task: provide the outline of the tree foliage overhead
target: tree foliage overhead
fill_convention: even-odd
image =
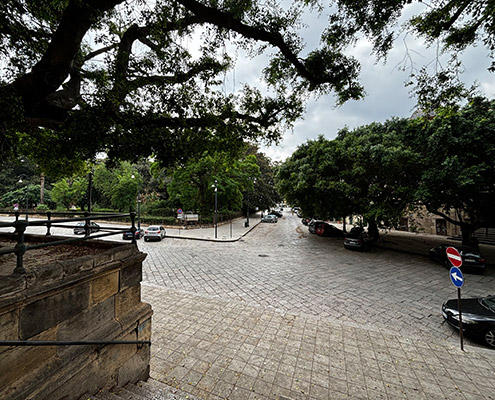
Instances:
[[[377,56],[385,56],[392,46],[394,25],[412,0],[335,0],[329,3],[317,0],[268,1],[194,0],[3,0],[0,4],[0,155],[25,154],[33,156],[46,172],[74,172],[82,167],[81,161],[93,158],[97,152],[105,152],[111,157],[134,161],[153,154],[163,165],[186,160],[193,153],[200,155],[206,150],[225,149],[240,150],[244,139],[276,141],[285,128],[301,116],[308,93],[334,94],[338,104],[363,97],[363,89],[359,83],[359,63],[345,51],[364,34],[371,40]],[[493,9],[495,1],[431,0],[409,24],[429,41],[438,39],[454,54],[482,40],[493,59],[495,25]],[[224,75],[233,65],[233,56],[226,51],[236,47],[245,50],[252,55],[271,52],[262,76],[273,94],[269,97],[256,88],[246,86],[239,93],[227,93],[220,89]],[[321,34],[319,47],[307,50],[298,30],[304,23],[304,12],[309,9],[329,16],[328,26]],[[188,46],[199,37],[198,49]]]
[[[55,1],[5,0],[0,6],[0,52],[3,63],[0,91],[1,104],[0,147],[2,154],[18,151],[36,153],[37,148],[50,149],[50,154],[38,153],[39,161],[52,169],[67,168],[67,160],[92,158],[97,151],[105,151],[112,157],[133,159],[153,154],[165,163],[185,159],[193,150],[200,154],[206,149],[232,147],[246,139],[277,140],[285,124],[293,122],[304,110],[300,99],[307,91],[334,92],[339,102],[361,97],[362,89],[358,82],[358,63],[344,54],[342,44],[326,40],[319,48],[303,54],[303,43],[296,33],[300,12],[299,1],[284,11],[276,0],[268,4],[258,1],[156,0],[77,0]],[[255,54],[269,47],[273,54],[264,72],[266,81],[273,89],[274,97],[265,97],[257,89],[246,86],[239,94],[226,94],[218,89],[225,72],[232,67],[232,61],[226,51],[227,40]],[[196,54],[186,45],[201,31],[201,45]],[[60,163],[53,155],[64,156]]]

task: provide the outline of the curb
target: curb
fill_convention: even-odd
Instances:
[[[259,221],[258,221],[246,231],[239,236],[235,238],[223,239],[208,238],[194,237],[190,237],[175,235],[166,235],[166,238],[168,238],[190,240],[202,241],[209,242],[230,243],[238,241],[248,234],[249,233],[261,222]]]

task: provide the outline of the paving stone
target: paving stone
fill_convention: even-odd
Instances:
[[[391,398],[424,399],[457,394],[461,398],[493,399],[495,362],[492,351],[466,341],[467,352],[459,352],[457,334],[444,325],[439,308],[445,298],[456,296],[445,271],[425,258],[376,249],[368,253],[349,252],[343,249],[339,240],[314,236],[297,229],[300,222],[288,215],[275,225],[260,225],[240,241],[233,243],[193,242],[181,239],[170,239],[157,243],[140,243],[140,248],[148,253],[144,268],[143,298],[154,306],[153,369],[162,361],[186,366],[202,376],[197,385],[209,398],[227,398],[223,390],[241,398],[273,398],[277,395],[292,399],[301,398],[310,399],[327,398]],[[484,293],[494,286],[495,281],[491,270],[487,276],[471,276],[463,296]],[[467,383],[464,391],[452,389],[455,376]],[[157,376],[167,379],[168,375],[157,372]],[[172,349],[172,354],[163,354],[164,349]],[[188,363],[186,355],[197,361]],[[286,379],[292,378],[289,388]]]

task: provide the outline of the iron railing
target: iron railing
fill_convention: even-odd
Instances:
[[[16,266],[14,270],[15,274],[23,274],[27,272],[24,266],[23,259],[26,251],[87,240],[105,237],[123,233],[130,230],[126,228],[105,227],[98,230],[106,233],[91,235],[91,220],[97,219],[102,220],[121,219],[130,217],[131,221],[132,243],[136,245],[136,232],[135,221],[136,213],[133,212],[125,214],[113,214],[91,213],[85,212],[83,217],[77,217],[57,219],[52,219],[52,217],[63,216],[70,216],[79,215],[78,213],[48,212],[45,214],[47,218],[40,220],[28,220],[27,214],[44,215],[39,213],[29,213],[23,212],[22,215],[26,214],[26,219],[19,219],[21,213],[17,211],[15,214],[16,220],[13,222],[0,222],[0,228],[4,228],[13,227],[17,236],[17,243],[14,248],[0,249],[0,255],[16,253],[17,259]],[[75,229],[76,225],[67,225],[67,223],[85,221],[84,230],[84,236],[81,238],[73,238],[31,245],[26,245],[25,240],[26,229],[30,226],[47,226],[46,236],[51,236],[51,227],[57,227]]]

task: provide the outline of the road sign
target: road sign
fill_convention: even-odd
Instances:
[[[446,250],[448,260],[450,261],[453,266],[459,268],[462,264],[462,258],[458,250],[453,247],[448,247]]]
[[[460,269],[454,266],[450,270],[449,275],[452,282],[457,288],[461,288],[463,286],[464,280],[463,275]]]
[[[183,210],[182,209],[178,209],[177,212],[178,214],[182,214],[183,212]]]

